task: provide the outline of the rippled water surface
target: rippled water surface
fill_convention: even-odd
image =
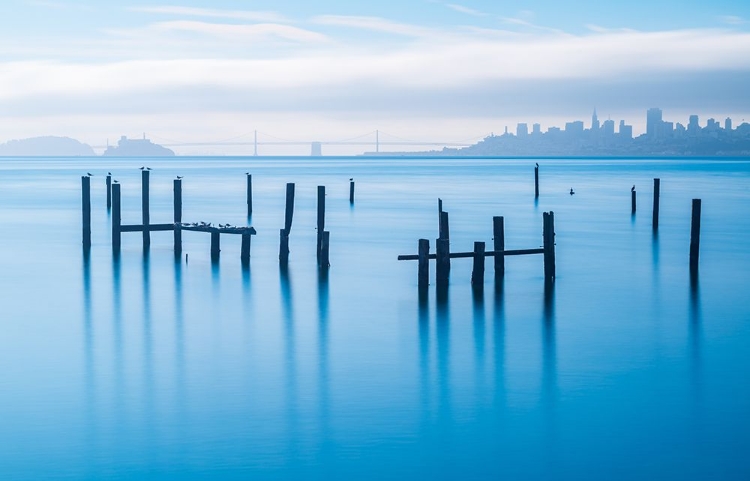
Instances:
[[[534,202],[533,160],[404,159],[238,159],[118,160],[100,159],[2,160],[0,168],[0,478],[241,479],[724,479],[750,480],[750,163],[746,160],[540,160],[541,197]],[[483,292],[471,291],[472,259],[453,259],[447,299],[436,299],[434,284],[424,300],[418,296],[416,261],[397,261],[398,254],[416,254],[418,238],[436,239],[438,232],[437,197],[450,215],[451,251],[471,251],[475,240],[492,245],[492,216],[505,216],[506,249],[538,248],[542,242],[542,212],[555,211],[557,280],[545,289],[541,256],[507,257],[505,281],[495,282],[490,258]],[[171,232],[153,232],[150,253],[145,257],[139,233],[123,234],[122,255],[113,259],[104,178],[109,170],[123,187],[123,223],[140,223],[140,169],[151,166],[151,222],[172,222],[172,178],[183,175],[184,220],[255,226],[250,267],[242,269],[238,236],[223,236],[220,262],[211,264],[208,234],[185,232],[183,257],[174,260]],[[326,227],[331,233],[331,267],[326,276],[316,268],[316,186],[326,185]],[[297,183],[288,270],[278,267],[279,230],[284,222],[285,183]],[[87,258],[81,248],[81,174],[92,172],[93,246]],[[703,201],[700,273],[692,283],[688,266],[692,198]],[[661,177],[661,215],[658,236],[651,235],[652,178]],[[246,217],[245,173],[253,173],[254,214]],[[630,216],[630,187],[636,185],[639,212]],[[348,202],[349,177],[356,180],[356,204]]]

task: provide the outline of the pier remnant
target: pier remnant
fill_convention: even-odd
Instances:
[[[106,189],[107,208],[108,212],[111,208],[112,204],[112,195],[111,191],[112,183],[112,175],[108,174],[106,177],[105,181]]]
[[[150,248],[150,223],[149,200],[149,177],[150,171],[144,168],[142,171],[142,221],[143,247],[144,251]]]
[[[473,266],[471,278],[471,285],[476,290],[483,290],[485,266],[485,242],[474,242],[473,261]]]
[[[174,252],[178,257],[182,251],[182,232],[181,228],[182,218],[182,179],[175,179],[173,182],[173,220],[175,225],[174,232]]]
[[[419,239],[418,250],[418,285],[420,289],[425,289],[429,284],[429,239]]]
[[[493,249],[496,254],[494,257],[494,270],[496,279],[504,277],[505,269],[504,255],[499,255],[505,251],[504,226],[504,216],[495,216],[493,219]]]
[[[251,217],[253,209],[252,194],[252,174],[246,173],[247,180],[246,195],[247,201],[246,199],[247,205],[247,217]]]
[[[700,234],[701,210],[702,199],[692,199],[692,206],[691,230],[690,251],[690,268],[691,274],[696,274],[698,270],[699,260]]]
[[[555,248],[554,214],[554,213],[551,211],[548,213],[543,213],[543,231],[544,269],[545,281],[549,282],[555,279],[556,273]]]
[[[327,269],[330,265],[329,255],[330,237],[330,231],[324,231],[321,240],[321,252],[320,257],[318,262],[319,268],[323,269]]]
[[[294,204],[295,188],[295,183],[287,183],[286,186],[285,228],[280,230],[280,242],[279,259],[282,264],[286,264],[288,262],[289,252],[289,236],[292,224]]]
[[[539,165],[540,164],[536,163],[534,170],[535,191],[535,199],[539,197]]]
[[[660,178],[654,178],[653,203],[652,228],[654,232],[658,231],[659,217],[660,188]]]
[[[349,200],[350,204],[354,205],[354,200],[355,184],[353,178],[350,178],[349,193]]]
[[[436,240],[436,282],[439,287],[447,286],[449,277],[449,261],[450,253],[449,240],[447,239],[440,238]]]
[[[316,258],[319,264],[321,263],[321,257],[322,243],[325,226],[325,186],[317,186],[317,235]]]
[[[82,176],[81,180],[82,182],[82,240],[83,248],[86,250],[90,249],[91,245],[91,207],[90,178],[89,176]]]
[[[635,184],[631,189],[631,215],[635,215],[636,213],[636,195]]]

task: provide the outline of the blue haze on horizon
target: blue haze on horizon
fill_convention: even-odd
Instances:
[[[335,140],[380,130],[403,137],[436,140],[474,139],[521,122],[540,122],[544,128],[577,119],[587,120],[596,107],[601,118],[623,119],[642,132],[647,107],[663,107],[667,119],[684,122],[691,113],[739,122],[750,117],[750,99],[745,87],[750,79],[750,3],[737,1],[693,2],[676,1],[612,3],[531,1],[521,6],[511,2],[419,0],[402,2],[286,1],[240,1],[119,2],[14,0],[0,6],[0,141],[39,135],[67,135],[95,145],[144,132],[156,140],[215,140],[246,136],[255,129],[289,139]],[[177,152],[231,155],[231,150]]]

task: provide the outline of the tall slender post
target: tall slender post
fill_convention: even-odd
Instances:
[[[693,199],[692,202],[691,236],[690,247],[690,267],[691,273],[697,273],[699,262],[700,233],[701,211],[701,199]]]
[[[472,288],[479,290],[483,289],[485,266],[485,242],[474,242],[473,261],[473,266],[471,280]]]
[[[354,200],[355,184],[353,179],[350,179],[349,194],[349,200],[350,204],[354,204]]]
[[[243,265],[249,264],[250,257],[251,239],[252,236],[249,234],[242,234],[241,245],[241,261]]]
[[[429,240],[425,239],[419,239],[418,250],[418,288],[423,289],[429,285]]]
[[[654,181],[653,206],[652,227],[653,231],[657,231],[659,222],[659,213],[660,191],[660,179],[655,177]]]
[[[247,217],[251,217],[253,209],[252,194],[252,175],[248,173],[247,176]]]
[[[539,198],[539,167],[537,163],[534,170],[535,188],[535,198]]]
[[[493,219],[493,249],[495,253],[494,258],[494,269],[496,278],[503,278],[505,271],[504,255],[503,253],[505,249],[504,238],[504,216],[495,216]]]
[[[295,189],[295,183],[286,183],[286,190],[285,225],[284,229],[289,236],[292,224],[294,205]]]
[[[121,187],[119,183],[113,183],[112,188],[113,203],[112,210],[112,243],[113,253],[120,253],[121,243]]]
[[[211,257],[212,261],[216,261],[219,259],[220,251],[220,234],[218,229],[211,231]]]
[[[321,240],[321,253],[319,263],[319,267],[322,269],[327,269],[330,265],[329,257],[330,237],[330,231],[324,231]]]
[[[320,263],[321,257],[321,248],[323,236],[325,228],[325,186],[318,186],[317,189],[317,245],[316,249],[318,262]]]
[[[554,220],[554,214],[551,210],[549,213],[543,213],[543,225],[544,269],[545,281],[551,281],[556,277],[555,256],[555,243]]]
[[[86,176],[82,176],[82,240],[83,248],[87,250],[91,248],[91,208],[90,185],[90,177]]]
[[[631,215],[635,215],[636,213],[636,209],[637,205],[636,200],[636,191],[634,187],[631,190]]]
[[[143,246],[144,250],[150,248],[150,232],[149,227],[150,223],[149,200],[149,176],[150,172],[145,168],[142,172],[142,207],[143,241]]]
[[[441,225],[440,238],[445,240],[449,242],[450,237],[449,224],[449,214],[445,211],[441,211]],[[448,270],[450,270],[450,257],[446,258],[447,266]]]
[[[436,279],[438,287],[447,285],[449,276],[449,259],[450,251],[448,239],[438,239],[436,242]]]
[[[107,208],[108,212],[111,209],[112,205],[112,195],[111,190],[112,182],[112,178],[111,174],[108,174],[105,181],[107,193],[106,194],[107,204]]]
[[[173,220],[175,225],[174,230],[174,251],[177,256],[182,252],[182,231],[181,227],[182,217],[182,179],[175,179],[173,182],[173,206],[174,210],[173,215]]]
[[[438,198],[438,210],[439,232],[439,237],[442,238],[443,230],[443,219],[442,215],[443,211],[443,203],[442,199]]]

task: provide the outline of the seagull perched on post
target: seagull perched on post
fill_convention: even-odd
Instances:
[[[177,179],[179,180],[183,178],[183,176],[176,176],[176,180]]]
[[[142,168],[141,166],[139,170],[144,170],[145,168],[143,165]]]
[[[535,164],[538,169],[539,165],[538,162],[537,164],[536,162]]]
[[[111,172],[109,172],[106,174],[111,176],[112,175]]]
[[[149,167],[146,167],[146,170],[150,170],[148,171],[153,170]]]
[[[117,180],[113,180],[113,183],[118,183],[118,181]]]
[[[87,176],[90,177],[94,175],[89,172],[87,172]]]
[[[633,185],[631,189],[631,192],[634,192],[635,190],[635,185]]]

